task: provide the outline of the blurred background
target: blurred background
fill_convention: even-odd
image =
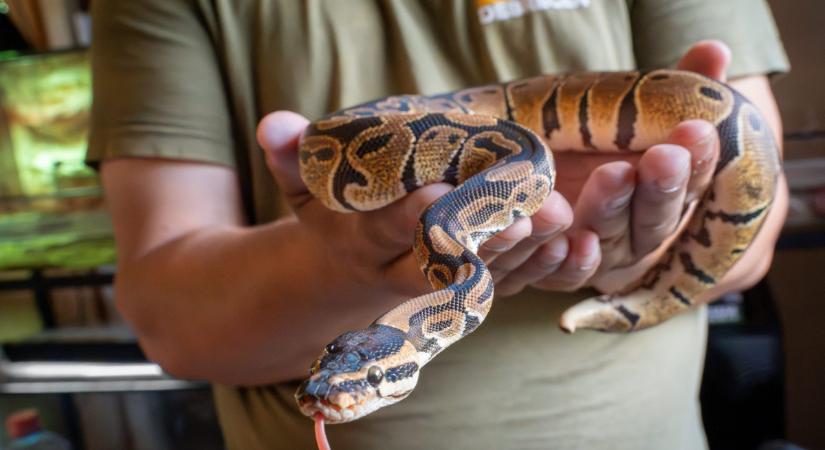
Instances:
[[[207,449],[223,447],[207,383],[171,378],[146,359],[114,308],[111,287],[115,260],[114,241],[95,172],[83,165],[91,97],[88,46],[91,34],[87,0],[0,0],[0,417],[12,425],[0,431],[0,447],[32,421],[13,414],[35,408],[41,427],[64,437],[74,449]],[[825,326],[825,206],[825,34],[825,4],[820,0],[771,0],[771,5],[792,65],[792,72],[775,80],[774,87],[784,121],[786,169],[792,192],[791,209],[769,276],[752,290],[726,296],[710,308],[710,334],[701,401],[708,439],[712,449],[755,449],[775,441],[788,441],[804,448],[825,449]]]

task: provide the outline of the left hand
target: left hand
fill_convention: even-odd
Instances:
[[[505,238],[509,230],[514,236],[516,244],[505,252],[498,253],[484,246],[480,254],[487,260],[496,282],[497,294],[512,295],[529,285],[548,290],[572,291],[585,286],[592,286],[602,291],[614,290],[641,275],[656,262],[658,255],[666,248],[663,244],[675,235],[685,206],[700,196],[710,182],[719,152],[719,142],[715,127],[706,121],[686,121],[675,128],[666,143],[653,146],[645,152],[630,154],[555,153],[557,173],[557,191],[574,206],[572,227],[566,233],[554,236],[548,241],[536,236],[524,238],[531,228],[541,230],[546,217],[558,216],[559,197],[545,202],[555,204],[556,212],[544,207],[526,223],[518,223],[499,235]],[[723,44],[713,41],[696,43],[678,62],[678,69],[694,71],[722,81],[730,60],[730,52]]]

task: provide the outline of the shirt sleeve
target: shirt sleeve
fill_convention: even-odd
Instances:
[[[92,2],[93,36],[92,49],[93,99],[87,162],[94,167],[107,157],[154,157],[234,165],[231,119],[218,59],[208,33],[193,8],[192,2],[161,0],[119,0]]]
[[[673,66],[691,45],[701,40],[716,39],[724,42],[732,49],[732,63],[728,73],[730,77],[767,74],[772,75],[789,71],[789,64],[769,8],[764,0],[631,0],[631,15],[635,54],[639,68],[647,69]]]

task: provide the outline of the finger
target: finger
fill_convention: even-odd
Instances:
[[[390,291],[406,299],[419,296],[432,291],[432,287],[427,280],[419,268],[419,264],[412,252],[407,252],[384,266],[380,276],[382,284],[387,287]]]
[[[573,218],[572,209],[567,201],[557,192],[552,192],[544,201],[541,207],[530,219],[531,225],[531,234],[517,243],[508,250],[501,253],[497,253],[495,257],[489,257],[488,265],[496,281],[511,271],[522,265],[533,253],[540,246],[554,238],[571,226]],[[485,250],[485,254],[494,254],[490,250]]]
[[[685,53],[677,64],[678,69],[692,71],[720,81],[725,81],[726,77],[726,72],[730,64],[731,58],[731,52],[728,46],[722,42],[717,40],[704,40],[695,44]]]
[[[532,232],[532,223],[529,218],[522,218],[517,220],[508,227],[491,237],[480,246],[478,254],[486,263],[490,264],[500,255],[516,246],[520,242],[530,236]]]
[[[547,290],[566,291],[573,291],[587,284],[599,268],[602,255],[598,235],[589,230],[577,230],[568,233],[568,250],[566,258],[559,268],[549,275],[534,283],[536,287]]]
[[[529,224],[521,223],[523,220],[518,221],[503,231],[492,237],[481,246],[478,253],[488,264],[502,253],[512,249],[519,243],[528,238],[541,242],[546,240],[571,226],[573,214],[569,204],[560,193],[553,191],[544,201],[541,207],[530,219]]]
[[[546,242],[555,237],[561,232],[566,230],[572,225],[573,219],[573,211],[569,202],[557,191],[553,191],[545,200],[539,210],[531,217],[532,227],[531,239],[540,242]]]
[[[652,147],[643,154],[637,167],[639,182],[633,199],[631,220],[632,232],[632,244],[634,259],[643,256],[657,247],[674,232],[683,211],[687,183],[690,175],[691,156],[687,149],[675,145],[663,144]]]
[[[358,216],[358,232],[363,234],[369,244],[366,248],[360,250],[372,255],[380,261],[395,257],[400,253],[409,250],[414,243],[416,226],[427,208],[439,198],[454,189],[450,184],[438,183],[420,188],[394,203],[380,209],[363,213]]]
[[[629,163],[621,161],[604,164],[597,168],[585,183],[574,210],[574,228],[592,230],[598,235],[601,243],[602,263],[602,270],[611,268],[631,258],[629,225],[630,213],[630,206],[635,187],[636,172]]]
[[[525,287],[553,274],[559,269],[566,258],[569,250],[568,239],[566,235],[562,234],[539,246],[521,266],[510,272],[500,281],[495,283],[496,293],[502,296],[509,296],[521,292]]]
[[[712,179],[719,153],[720,147],[718,134],[714,126],[708,122],[700,120],[690,120],[679,124],[671,133],[667,142],[687,149],[691,155],[691,175],[688,184],[686,202],[692,202],[704,192]]]
[[[269,114],[262,119],[257,130],[257,139],[265,154],[265,159],[268,167],[282,191],[288,199],[294,199],[308,194],[307,188],[300,176],[298,154],[298,145],[301,134],[309,123],[307,119],[300,115],[289,111],[278,111]]]

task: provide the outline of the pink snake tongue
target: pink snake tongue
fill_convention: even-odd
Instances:
[[[320,412],[318,412],[313,415],[313,419],[315,423],[315,428],[314,426],[316,443],[319,450],[331,450],[325,431],[324,418],[323,414]]]

